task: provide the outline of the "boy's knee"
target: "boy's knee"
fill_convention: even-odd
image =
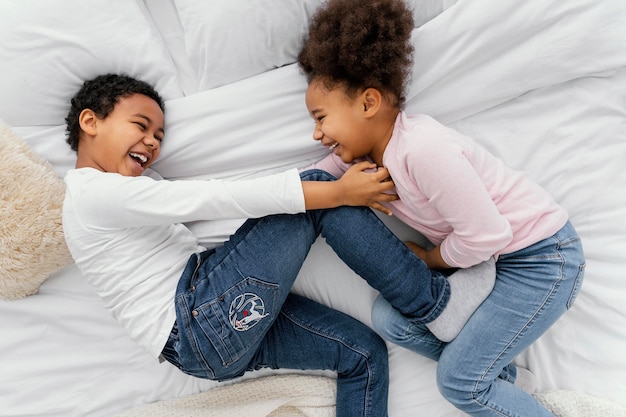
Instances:
[[[352,374],[361,374],[374,372],[378,374],[387,372],[388,366],[388,353],[386,344],[384,340],[374,332],[370,331],[360,335],[359,345],[354,347],[354,352],[357,353],[358,360],[353,364],[353,368],[348,372]]]
[[[382,366],[387,367],[388,365],[388,352],[386,342],[377,334],[373,331],[370,331],[367,338],[368,340],[369,350],[371,353],[372,359],[378,363]]]
[[[310,181],[333,181],[337,179],[334,176],[325,171],[318,169],[310,169],[301,172],[300,175],[301,180]]]

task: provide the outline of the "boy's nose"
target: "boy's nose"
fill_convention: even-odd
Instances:
[[[157,148],[159,144],[158,140],[155,138],[150,136],[146,136],[143,140],[144,144],[147,146],[151,148]]]

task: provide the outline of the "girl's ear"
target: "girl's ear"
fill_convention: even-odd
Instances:
[[[363,106],[363,113],[366,118],[370,118],[376,115],[380,108],[382,103],[382,95],[379,90],[370,87],[364,90],[361,95],[361,98]]]
[[[97,116],[93,110],[89,109],[84,109],[79,115],[79,123],[81,130],[85,132],[88,136],[95,136],[97,131]]]

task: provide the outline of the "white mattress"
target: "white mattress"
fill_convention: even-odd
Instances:
[[[626,172],[623,167],[626,154],[626,3],[622,0],[526,0],[482,0],[436,1],[416,2],[414,41],[416,62],[406,110],[427,113],[472,137],[541,184],[567,209],[582,238],[588,262],[585,280],[575,305],[554,326],[515,361],[538,375],[540,391],[574,390],[626,405]],[[105,0],[4,0],[0,5],[0,118],[15,128],[39,154],[51,162],[60,177],[74,164],[74,156],[64,141],[64,121],[69,99],[85,80],[103,72],[126,72],[155,84],[166,98],[166,135],[160,160],[152,167],[166,178],[243,178],[305,165],[324,156],[326,150],[311,139],[312,124],[304,106],[305,82],[294,62],[308,17],[319,1],[302,0],[287,7],[279,0],[200,2],[190,0],[109,2]],[[138,405],[207,390],[220,384],[185,376],[167,363],[159,364],[129,340],[73,265],[49,277],[37,295],[14,301],[0,301],[0,416],[107,416]],[[344,266],[322,241],[317,242],[305,264],[293,290],[346,312],[370,325],[369,309],[377,293]],[[462,415],[440,397],[435,384],[435,363],[389,344],[391,381],[389,416],[452,417]],[[189,225],[206,244],[221,242],[230,231],[231,224],[200,222]],[[422,238],[394,219],[384,220],[402,237]],[[244,379],[268,374],[264,371],[246,375]]]

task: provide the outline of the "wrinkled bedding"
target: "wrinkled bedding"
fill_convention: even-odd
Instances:
[[[626,52],[626,3],[622,0],[526,0],[481,0],[414,1],[416,24],[414,32],[415,62],[406,110],[426,113],[468,135],[545,187],[568,211],[583,240],[587,261],[586,277],[575,305],[546,333],[515,360],[538,376],[540,392],[565,390],[593,396],[626,408],[626,192]],[[85,80],[103,72],[125,72],[153,83],[166,99],[166,139],[154,170],[169,179],[244,178],[304,166],[323,157],[327,150],[311,139],[312,125],[304,104],[306,84],[294,63],[308,18],[320,1],[301,0],[286,7],[279,0],[215,2],[141,0],[122,2],[66,0],[4,0],[0,5],[0,118],[13,127],[38,154],[50,162],[60,177],[74,165],[74,156],[64,141],[64,121],[69,99]],[[14,301],[0,300],[0,416],[108,416],[149,403],[177,398],[225,385],[186,376],[167,363],[160,364],[132,343],[108,313],[73,264],[48,278],[37,295]],[[370,324],[369,310],[377,293],[341,263],[321,239],[314,246],[293,289]],[[390,344],[390,417],[414,416],[453,417],[462,415],[439,395],[435,382],[435,363]],[[221,243],[233,229],[230,222],[198,222],[188,225],[207,246]],[[422,241],[422,237],[393,218],[384,220],[400,237]],[[275,373],[260,370],[243,377],[242,381]],[[309,375],[333,377],[332,373],[310,371]]]

